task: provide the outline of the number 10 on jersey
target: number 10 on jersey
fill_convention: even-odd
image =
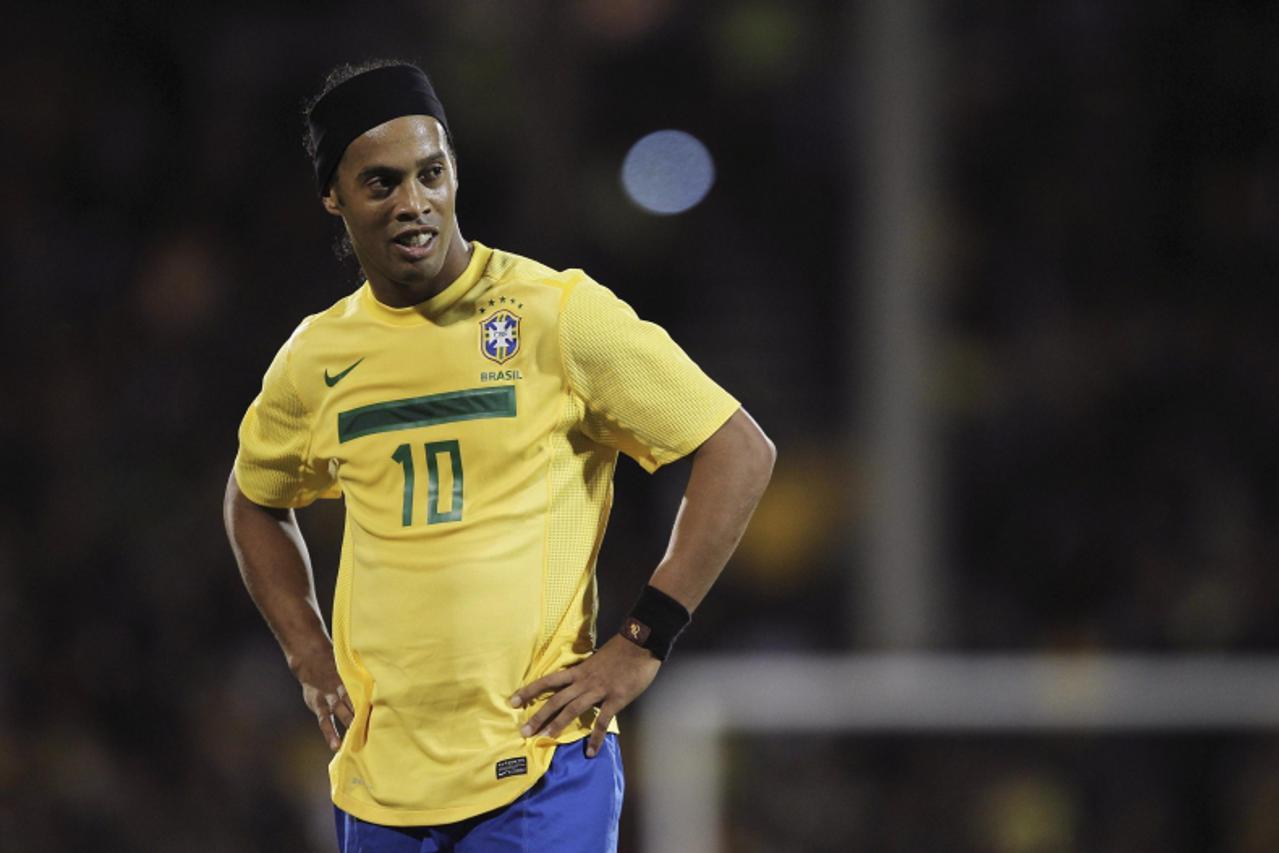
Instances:
[[[459,444],[457,439],[424,443],[428,479],[426,524],[434,524],[462,520],[463,498],[463,470]],[[413,525],[413,513],[415,482],[415,467],[411,445],[406,443],[398,446],[390,458],[400,464],[404,473],[402,525],[407,527]],[[441,458],[448,460],[442,471]],[[445,480],[441,489],[442,472]]]

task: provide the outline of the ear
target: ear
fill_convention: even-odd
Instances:
[[[445,152],[452,168],[452,172],[454,177],[454,185],[456,186],[460,183],[459,176],[460,174],[458,161],[451,145],[446,143],[445,148]]]
[[[335,184],[331,184],[328,190],[321,198],[322,204],[327,212],[331,215],[336,216],[341,216],[341,210],[342,204],[337,192]]]

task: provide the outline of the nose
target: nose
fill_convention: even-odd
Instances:
[[[413,221],[431,210],[430,196],[427,189],[418,180],[410,180],[403,183],[404,190],[400,195],[400,201],[396,214],[396,219],[404,221]]]

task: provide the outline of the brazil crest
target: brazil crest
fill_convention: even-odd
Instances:
[[[503,308],[480,323],[481,334],[480,343],[482,354],[491,361],[501,364],[516,356],[520,346],[520,317]]]

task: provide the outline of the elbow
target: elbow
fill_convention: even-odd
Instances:
[[[740,446],[735,456],[749,472],[756,487],[757,494],[761,494],[769,481],[777,458],[776,446],[755,420],[742,409],[738,417]]]
[[[756,453],[761,459],[770,475],[777,458],[777,452],[776,445],[766,433],[755,423],[756,441],[757,446]]]
[[[775,443],[756,425],[756,435],[753,442],[752,453],[759,482],[759,488],[761,493],[770,480],[776,462],[777,452]]]

